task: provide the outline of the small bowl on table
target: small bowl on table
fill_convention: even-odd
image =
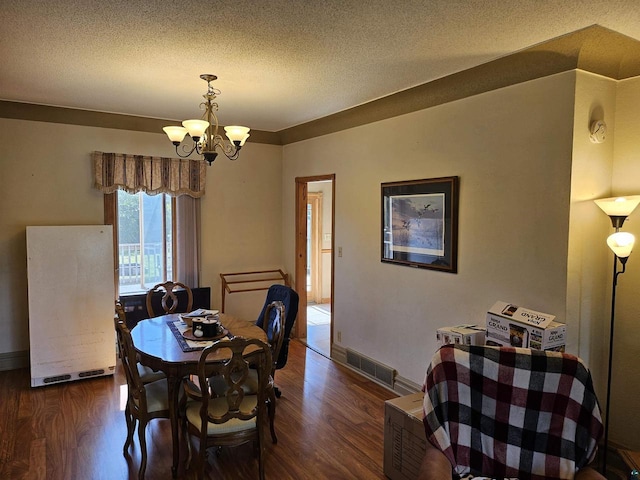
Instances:
[[[193,317],[181,314],[180,317],[180,318],[188,327],[192,327],[192,323],[194,318],[203,318],[201,317]]]

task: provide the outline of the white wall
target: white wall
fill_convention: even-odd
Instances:
[[[283,219],[286,268],[294,271],[294,229],[295,177],[336,173],[335,249],[342,247],[343,257],[335,260],[334,332],[343,334],[341,344],[396,369],[399,375],[421,385],[428,362],[436,348],[435,328],[467,322],[483,323],[486,310],[498,299],[557,315],[560,322],[565,320],[570,187],[575,73],[566,73],[487,93],[444,105],[290,145],[284,146]],[[459,273],[453,274],[380,263],[380,182],[451,176],[460,176]],[[577,349],[577,339],[571,338],[570,343]]]
[[[103,223],[103,198],[100,192],[92,188],[93,182],[90,154],[93,150],[174,157],[175,151],[162,132],[157,134],[9,119],[0,119],[0,169],[2,173],[0,195],[0,284],[0,304],[4,307],[0,316],[0,356],[28,350],[28,325],[25,229],[27,225],[82,225]],[[202,202],[202,238],[203,252],[201,285],[212,287],[212,303],[219,305],[219,273],[226,270],[234,271],[265,266],[281,267],[281,147],[248,143],[235,163],[221,156],[208,171],[207,192]],[[258,301],[258,311],[250,317],[256,317],[262,304]]]

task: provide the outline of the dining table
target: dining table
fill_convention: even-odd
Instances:
[[[178,416],[180,384],[184,378],[197,373],[197,366],[203,349],[207,346],[213,344],[215,340],[198,340],[190,335],[190,329],[179,314],[173,313],[139,321],[131,331],[132,340],[138,355],[138,359],[141,364],[149,367],[155,371],[162,371],[166,375],[168,390],[168,400],[173,452],[172,475],[174,479],[177,474],[179,459],[179,433]],[[242,320],[227,314],[221,313],[218,320],[228,333],[226,338],[239,337],[254,338],[268,343],[266,334],[262,328],[249,321]],[[216,356],[210,356],[209,361],[224,361],[226,349],[221,349]]]

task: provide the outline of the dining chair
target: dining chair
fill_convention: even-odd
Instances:
[[[284,339],[284,326],[285,312],[283,303],[279,301],[269,303],[264,315],[264,319],[261,326],[266,334],[270,347],[272,360],[267,389],[267,403],[271,437],[274,444],[277,443],[277,436],[275,430],[275,420],[276,402],[275,387],[273,377],[275,373],[277,359]],[[245,393],[256,394],[258,387],[258,379],[257,370],[251,369],[249,372],[249,376],[244,386]],[[228,387],[221,377],[214,377],[210,379],[210,386],[215,394],[221,396],[225,394]]]
[[[115,322],[118,354],[121,359],[124,350],[124,346],[121,341],[121,335],[118,335],[118,322],[121,322],[123,328],[129,331],[126,321],[126,316],[124,308],[122,304],[119,300],[115,300],[115,309],[116,313]],[[150,383],[161,379],[165,379],[166,375],[160,371],[155,371],[148,367],[136,361],[136,368],[141,381],[143,384]]]
[[[281,301],[284,306],[285,312],[284,335],[282,345],[276,361],[276,369],[281,369],[286,365],[291,331],[298,313],[299,297],[296,291],[290,287],[285,285],[276,284],[269,287],[264,305],[260,314],[256,322],[257,325],[262,327],[265,317],[266,310],[271,303],[275,301]],[[274,385],[274,390],[276,397],[280,397],[281,393],[277,386]],[[275,380],[275,369],[272,376]]]
[[[264,480],[264,425],[266,418],[266,402],[268,393],[269,375],[272,363],[270,347],[260,340],[236,337],[230,340],[219,340],[203,350],[197,366],[197,387],[188,379],[184,380],[185,400],[181,406],[181,414],[188,450],[187,469],[189,468],[192,456],[191,436],[198,438],[198,478],[202,479],[204,475],[206,449],[212,447],[232,446],[254,441],[257,445],[259,479]],[[217,396],[210,387],[210,378],[220,377],[227,385],[225,395]],[[246,383],[253,368],[257,371],[258,387],[256,393],[246,393]]]
[[[183,283],[179,282],[168,281],[166,282],[157,284],[147,292],[146,299],[146,305],[148,314],[150,318],[160,315],[160,313],[155,313],[153,306],[154,293],[163,292],[161,300],[161,304],[164,314],[175,313],[178,308],[179,300],[176,294],[176,291],[185,289],[187,297],[187,304],[180,309],[181,312],[189,312],[192,310],[193,302],[193,295],[191,289]]]
[[[136,367],[137,363],[137,357],[130,332],[123,321],[116,320],[116,328],[118,343],[122,346],[121,359],[127,382],[127,400],[125,408],[125,417],[127,428],[127,434],[122,453],[127,456],[129,447],[132,443],[134,431],[138,421],[138,435],[141,453],[141,459],[138,474],[138,479],[144,479],[147,462],[146,435],[146,425],[150,420],[158,418],[169,418],[168,392],[166,378],[149,383],[143,383]]]
[[[427,450],[422,464],[420,480],[439,480],[473,475],[492,478],[553,479],[586,478],[605,479],[589,465],[596,456],[598,442],[603,432],[599,406],[593,387],[590,372],[578,357],[566,353],[509,347],[445,345],[436,352],[428,368],[424,385],[424,424],[427,441]]]
[[[271,361],[267,392],[268,396],[267,402],[270,427],[270,431],[273,444],[277,443],[277,437],[275,431],[276,389],[274,379],[278,359],[284,340],[285,318],[285,308],[283,302],[279,301],[274,301],[269,304],[265,312],[262,324],[270,346],[272,362]],[[253,378],[254,385],[257,385],[257,375],[256,370],[251,370],[250,374]]]

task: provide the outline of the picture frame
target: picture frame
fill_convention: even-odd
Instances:
[[[439,178],[381,183],[381,262],[390,263],[418,268],[430,269],[457,274],[458,209],[459,193],[459,178],[455,176]]]

